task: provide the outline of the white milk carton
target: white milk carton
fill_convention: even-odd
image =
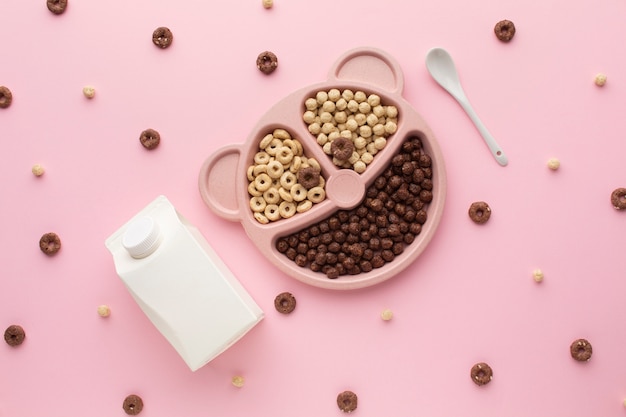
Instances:
[[[142,310],[182,357],[192,371],[199,369],[233,344],[257,324],[263,317],[262,311],[214,251],[199,231],[178,213],[165,196],[159,196],[106,240],[106,247],[112,253],[117,273]]]

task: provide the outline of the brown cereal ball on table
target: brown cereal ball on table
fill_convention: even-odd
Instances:
[[[496,24],[494,28],[494,32],[496,36],[499,40],[504,42],[508,42],[514,37],[516,30],[515,26],[513,22],[509,20],[501,20]]]
[[[165,27],[159,27],[153,31],[152,38],[153,43],[158,47],[162,49],[168,48],[172,44],[173,40],[173,34],[169,28]]]
[[[18,346],[22,344],[24,340],[26,335],[24,330],[21,326],[17,325],[11,325],[5,330],[4,337],[5,342],[10,346],[14,347]]]
[[[481,362],[474,365],[471,369],[470,374],[472,381],[476,384],[480,386],[487,384],[492,380],[493,376],[493,372],[491,367],[487,363]]]
[[[578,361],[584,362],[589,361],[592,355],[592,347],[590,343],[585,339],[576,339],[570,346],[570,353],[573,358]]]
[[[56,233],[50,232],[51,233],[46,233],[40,238],[39,245],[41,251],[47,255],[51,256],[57,253],[61,248],[61,241],[59,237]]]
[[[619,210],[623,210],[626,209],[626,188],[617,188],[612,192],[611,197],[611,203],[615,209]]]
[[[357,409],[358,403],[358,397],[354,392],[350,391],[345,391],[338,394],[336,401],[339,408],[342,412],[349,413]]]
[[[278,65],[278,60],[276,55],[272,52],[268,51],[263,51],[265,52],[260,53],[257,58],[256,63],[258,69],[265,74],[270,74],[275,71]]]
[[[47,6],[48,10],[55,14],[61,14],[66,10],[68,2],[67,0],[47,0]]]
[[[486,202],[481,201],[472,203],[469,209],[468,213],[471,220],[478,224],[482,224],[486,223],[489,219],[491,214],[491,210],[489,206]]]
[[[138,415],[142,411],[143,407],[143,402],[141,398],[137,395],[132,394],[126,397],[123,402],[123,408],[127,415]]]

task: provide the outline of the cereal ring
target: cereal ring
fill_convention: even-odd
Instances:
[[[500,41],[507,42],[511,40],[514,36],[516,31],[514,23],[508,20],[502,20],[497,23],[494,28],[494,32],[496,36]]]
[[[235,387],[240,388],[244,386],[245,380],[243,376],[236,375],[238,376],[232,376],[231,382]]]
[[[279,203],[281,199],[279,191],[275,187],[271,187],[263,193],[263,198],[267,204],[277,204]]]
[[[299,213],[305,212],[312,208],[313,203],[309,200],[304,200],[300,202],[299,202],[296,208],[296,211]]]
[[[626,209],[626,188],[617,188],[612,192],[611,197],[611,202],[614,208],[618,210],[621,210]]]
[[[340,137],[331,142],[331,151],[332,155],[340,161],[345,161],[349,159],[352,155],[354,151],[354,145],[352,141],[343,137]]]
[[[486,202],[479,201],[472,203],[469,209],[468,213],[471,220],[478,224],[486,223],[489,219],[491,214],[491,210],[489,206]]]
[[[286,146],[282,146],[278,151],[276,155],[276,160],[280,162],[281,164],[286,165],[290,164],[294,156],[294,154],[290,148]]]
[[[319,187],[314,187],[309,190],[307,194],[307,198],[313,203],[318,203],[324,200],[325,198],[325,192],[323,188],[318,186]]]
[[[8,88],[4,86],[0,86],[0,108],[7,108],[11,105],[12,101],[12,93],[9,88]]]
[[[303,168],[298,171],[297,176],[298,181],[304,188],[309,189],[314,187],[319,186],[320,180],[320,171],[312,167],[306,167],[308,168]]]
[[[576,339],[570,346],[570,353],[573,358],[578,361],[582,361],[582,362],[590,360],[592,353],[592,347],[590,343],[585,339]]]
[[[301,184],[297,183],[289,190],[292,197],[294,201],[299,202],[305,200],[307,197],[307,189],[302,186]]]
[[[266,200],[262,197],[252,197],[250,200],[250,208],[251,208],[253,212],[264,212],[265,208],[267,204]]]
[[[274,160],[267,164],[267,173],[270,177],[274,179],[278,179],[283,175],[284,171],[283,163],[282,165],[278,160]]]
[[[257,68],[266,75],[271,73],[275,71],[278,65],[278,61],[277,56],[273,53],[269,51],[264,51],[258,55],[256,62]]]
[[[263,137],[259,144],[259,149],[261,150],[265,150],[275,138],[274,137],[272,134],[268,134]]]
[[[11,325],[5,330],[4,337],[5,340],[8,345],[13,347],[18,346],[22,344],[24,340],[26,335],[24,330],[21,326],[17,325]]]
[[[280,179],[280,184],[284,189],[289,190],[297,183],[297,178],[295,174],[289,171],[285,172],[284,172]]]
[[[280,139],[274,138],[273,138],[271,142],[263,149],[271,156],[275,156],[278,152],[279,150],[282,146],[282,142]]]
[[[155,149],[160,143],[160,136],[159,132],[153,129],[147,129],[142,131],[139,139],[141,144],[145,148],[149,150]]]
[[[252,179],[249,180],[252,181],[259,175],[264,173],[267,174],[268,172],[268,165],[266,164],[260,164],[256,165],[252,165]]]
[[[275,204],[268,204],[265,209],[264,211],[264,215],[271,221],[275,221],[280,219],[279,206]]]
[[[48,10],[55,14],[61,14],[66,10],[68,1],[66,0],[47,0],[47,6]]]
[[[487,363],[481,362],[474,365],[471,369],[470,375],[473,382],[480,386],[484,385],[488,383],[492,380],[493,376],[493,372],[491,367]]]
[[[319,171],[321,171],[321,167],[319,163],[316,159],[312,158],[308,158],[307,161],[308,165],[318,170]]]
[[[155,29],[152,35],[152,40],[154,44],[158,47],[163,49],[168,48],[171,44],[173,40],[173,34],[169,28],[165,27],[159,27]]]
[[[293,312],[296,306],[296,299],[291,293],[287,292],[283,292],[276,296],[274,301],[274,305],[277,311],[283,314],[288,314]]]
[[[123,402],[123,408],[127,415],[137,415],[142,411],[143,407],[143,402],[141,398],[137,395],[132,394],[126,397]]]
[[[271,157],[268,153],[264,151],[260,151],[255,154],[254,158],[254,162],[259,165],[263,164],[267,164],[271,161]]]
[[[280,128],[276,128],[273,132],[273,136],[284,141],[286,140],[290,140],[291,138],[291,136],[287,130]]]
[[[256,185],[254,181],[253,181],[249,183],[248,188],[248,192],[251,196],[258,197],[262,196],[263,192],[259,191],[256,187]]]
[[[300,149],[297,144],[297,141],[290,139],[287,139],[283,140],[283,145],[289,148],[294,156],[299,154]]]
[[[254,213],[254,217],[259,223],[264,224],[268,224],[269,222],[269,220],[264,214],[257,212]]]
[[[279,187],[278,190],[279,195],[282,201],[293,202],[293,198],[290,193],[289,191],[282,187]]]
[[[254,183],[255,187],[258,191],[263,192],[267,191],[271,186],[272,184],[272,180],[268,174],[264,173],[262,173],[256,177]]]
[[[61,248],[61,241],[59,237],[56,233],[46,233],[41,237],[39,242],[39,246],[42,252],[50,256],[56,254]]]
[[[354,392],[350,391],[345,391],[339,394],[338,394],[336,402],[340,410],[343,412],[349,413],[357,409],[358,401],[358,397]]]
[[[279,205],[279,213],[282,218],[289,218],[293,216],[296,212],[296,205],[292,202],[282,201]]]

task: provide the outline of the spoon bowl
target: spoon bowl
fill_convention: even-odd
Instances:
[[[427,53],[426,60],[426,66],[432,78],[454,98],[462,107],[475,125],[497,162],[502,166],[508,165],[508,158],[479,118],[469,102],[461,85],[456,67],[449,53],[444,48],[433,48]]]

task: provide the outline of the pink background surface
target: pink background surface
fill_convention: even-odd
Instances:
[[[626,187],[624,99],[626,95],[626,57],[623,53],[625,4],[622,0],[528,2],[484,0],[479,3],[454,0],[432,2],[352,0],[277,1],[273,9],[265,10],[257,0],[231,2],[120,0],[82,2],[71,0],[65,14],[53,16],[42,1],[0,1],[4,37],[0,58],[0,85],[9,86],[15,98],[11,107],[0,111],[2,230],[0,245],[0,327],[22,324],[28,337],[19,348],[0,345],[0,416],[123,416],[123,397],[134,392],[145,400],[144,416],[294,416],[342,415],[335,403],[336,394],[349,388],[360,396],[356,416],[413,415],[446,416],[626,415],[625,309],[624,255],[626,214],[612,209],[608,198],[615,187]],[[401,274],[378,286],[349,293],[312,288],[282,274],[261,255],[240,225],[220,219],[203,204],[197,189],[197,173],[204,159],[223,145],[243,142],[258,119],[277,101],[299,88],[325,80],[328,69],[341,53],[358,46],[379,47],[396,58],[405,72],[405,96],[432,128],[444,153],[448,176],[448,199],[439,230],[424,254]],[[229,350],[194,374],[137,307],[118,277],[103,240],[160,193],[166,195],[183,215],[198,227],[266,313],[266,319]],[[446,48],[456,61],[465,90],[483,121],[509,156],[509,166],[502,168],[494,160],[459,105],[430,78],[423,63],[427,51],[436,45]],[[590,363],[577,363],[568,355],[571,341],[586,337],[595,349]],[[38,250],[39,236],[52,230],[60,235],[64,247],[55,257],[47,257]],[[480,227],[466,216],[470,203],[484,199],[493,209],[491,221]],[[494,381],[480,388],[470,381],[469,369],[480,360],[494,368]],[[287,317],[274,311],[273,298],[282,291],[291,291],[298,299],[297,311]],[[279,70],[266,77],[254,67],[257,54],[270,49],[279,57]],[[506,45],[493,35],[494,23],[506,18],[515,22],[518,34]],[[158,50],[150,40],[157,26],[170,26],[176,39],[170,49]],[[150,153],[141,147],[137,136],[149,126],[162,134],[161,146]],[[608,74],[607,86],[599,89],[592,81],[598,71]],[[104,320],[95,313],[99,304],[111,305],[112,315]],[[96,87],[96,98],[88,101],[81,93],[87,83]],[[550,156],[561,159],[561,169],[551,172],[545,165]],[[545,281],[538,285],[531,277],[535,267],[545,271]],[[40,179],[29,172],[36,162],[47,171]],[[395,312],[390,323],[379,318],[385,307]],[[231,385],[233,375],[245,376],[243,388]]]

